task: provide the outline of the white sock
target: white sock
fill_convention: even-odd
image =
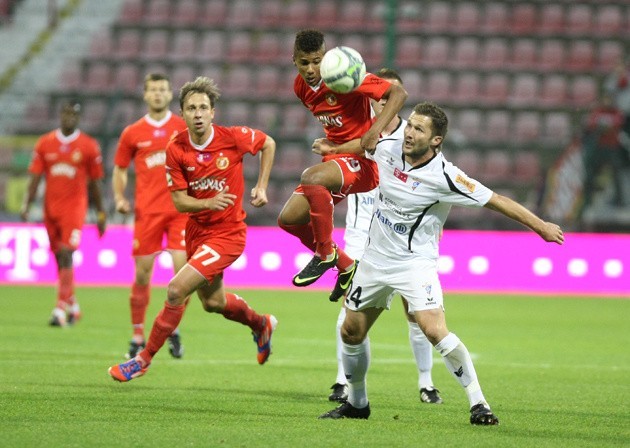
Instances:
[[[342,347],[343,343],[341,337],[341,327],[345,319],[346,314],[346,310],[345,306],[341,306],[341,308],[338,317],[336,328],[336,354],[338,370],[337,371],[336,384],[345,384],[347,383],[343,366],[342,355]]]
[[[419,379],[418,383],[419,389],[430,387],[431,389],[433,386],[432,376],[431,373],[433,365],[433,360],[432,353],[433,347],[416,322],[408,322],[409,330],[409,341],[415,359],[419,374]]]
[[[349,387],[348,396],[348,402],[356,408],[365,408],[368,404],[366,381],[366,376],[370,361],[370,347],[369,338],[366,338],[360,345],[351,345],[343,343],[343,351],[342,356],[344,369]]]
[[[465,346],[454,333],[449,333],[446,337],[439,342],[435,347],[443,357],[446,366],[454,377],[465,389],[471,407],[476,404],[481,403],[487,404],[480,387],[475,370],[469,352]]]

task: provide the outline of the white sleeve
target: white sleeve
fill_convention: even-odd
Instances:
[[[471,207],[483,207],[491,198],[493,191],[478,181],[468,176],[461,170],[449,162],[445,162],[444,173],[445,177],[444,184],[444,189],[439,201],[450,204]]]

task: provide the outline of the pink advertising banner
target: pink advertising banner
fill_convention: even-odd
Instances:
[[[498,292],[630,296],[630,235],[616,234],[567,234],[564,246],[546,243],[532,232],[499,232],[446,230],[442,239],[439,266],[440,278],[446,292]],[[292,288],[291,277],[310,259],[311,254],[293,237],[274,227],[249,227],[246,252],[225,272],[225,282],[229,287]],[[0,284],[52,284],[56,282],[56,268],[54,258],[50,252],[46,231],[42,225],[3,223],[0,227]],[[111,225],[103,238],[99,240],[95,227],[85,226],[80,248],[75,254],[75,277],[78,284],[89,285],[128,285],[133,281],[134,269],[131,253],[132,231],[130,227]],[[166,285],[173,274],[171,260],[166,252],[157,257],[154,275],[154,285]],[[335,272],[329,272],[313,287],[329,289],[334,284]],[[342,241],[343,229],[335,229],[335,241]]]

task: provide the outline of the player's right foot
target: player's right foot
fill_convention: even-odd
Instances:
[[[328,397],[329,401],[335,401],[341,403],[346,402],[348,397],[348,386],[345,384],[335,383],[331,388],[333,392]]]
[[[127,382],[133,379],[145,374],[148,368],[148,365],[143,368],[142,363],[134,358],[124,363],[118,364],[109,368],[108,372],[113,379],[120,382]]]
[[[184,350],[179,333],[174,333],[169,336],[167,340],[169,351],[172,357],[177,359],[182,358]]]
[[[345,418],[360,419],[368,419],[371,413],[370,409],[369,404],[363,408],[356,408],[349,403],[345,402],[338,407],[330,411],[323,414],[318,417],[320,419],[341,419]]]
[[[136,357],[139,352],[145,348],[146,344],[146,342],[136,343],[133,339],[130,343],[128,351],[125,355],[126,360],[127,359],[132,359]]]
[[[49,325],[55,327],[66,327],[68,324],[65,311],[60,310],[59,308],[54,308],[53,311],[49,320]]]
[[[293,284],[298,287],[305,287],[315,282],[328,270],[332,268],[336,265],[338,258],[338,253],[336,249],[333,249],[334,251],[331,257],[330,255],[327,260],[322,260],[319,256],[315,255],[305,267],[297,274],[293,277]]]
[[[67,324],[69,325],[73,325],[75,324],[81,319],[82,315],[80,311],[71,311],[67,313]]]
[[[420,400],[425,403],[438,404],[442,404],[443,401],[439,394],[439,390],[432,387],[420,388]]]
[[[257,334],[252,332],[254,340],[257,345],[257,360],[260,365],[264,364],[268,359],[271,353],[271,337],[278,323],[277,318],[272,315],[268,314],[263,316],[265,320],[263,328],[260,333]]]
[[[347,271],[338,273],[337,280],[333,290],[328,299],[332,302],[336,302],[345,295],[352,282],[358,266],[358,261],[354,261],[352,267]]]
[[[482,403],[479,403],[470,408],[471,417],[470,415],[470,423],[474,425],[499,425],[499,419],[492,412],[488,406]]]

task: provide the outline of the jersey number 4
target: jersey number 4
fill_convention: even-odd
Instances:
[[[208,266],[221,258],[220,254],[209,246],[204,244],[198,250],[191,258],[197,260],[201,259],[205,259],[200,263],[204,266]]]
[[[346,303],[349,304],[351,300],[354,304],[357,309],[359,307],[361,302],[360,298],[362,291],[361,285],[357,287],[357,288],[352,291],[351,292],[346,298]]]

